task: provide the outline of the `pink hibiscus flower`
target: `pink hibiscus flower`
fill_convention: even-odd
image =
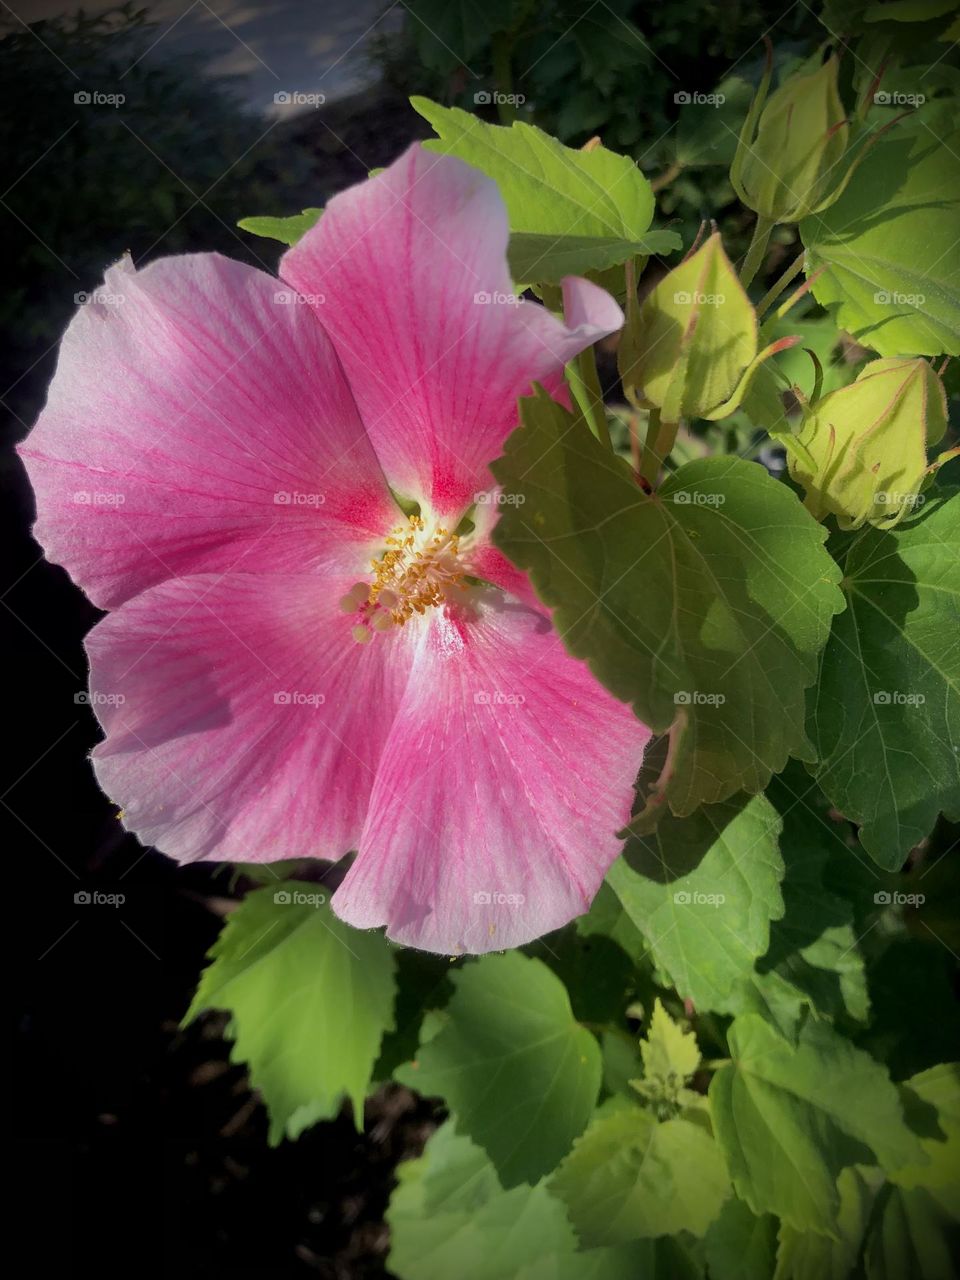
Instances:
[[[565,361],[623,321],[610,296],[583,279],[564,282],[567,326],[537,304],[511,300],[505,210],[495,184],[466,164],[413,147],[385,172],[333,198],[318,224],[281,261],[282,280],[214,254],[167,258],[138,271],[117,265],[65,334],[47,405],[21,451],[38,497],[37,539],[108,614],[87,637],[94,702],[106,736],[92,754],[96,776],[132,831],[180,861],[356,857],[332,901],[338,916],[358,927],[382,926],[403,944],[449,954],[518,946],[586,910],[618,848],[648,730],[567,654],[526,579],[489,542],[498,497],[488,467],[517,421],[516,401],[536,380],[557,391]],[[405,516],[394,495],[419,505],[419,516]]]

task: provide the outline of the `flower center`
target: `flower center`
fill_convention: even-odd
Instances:
[[[372,560],[373,582],[357,582],[340,601],[343,612],[360,615],[352,630],[353,639],[359,643],[368,643],[375,633],[403,626],[415,613],[422,615],[428,608],[446,604],[469,589],[463,578],[465,570],[458,557],[459,537],[441,526],[428,530],[421,516],[410,516],[405,524],[397,526],[386,539],[386,549],[380,558]]]

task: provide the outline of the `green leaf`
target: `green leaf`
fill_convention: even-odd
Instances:
[[[706,1254],[711,1280],[768,1280],[772,1277],[776,1254],[777,1221],[773,1216],[765,1214],[757,1218],[745,1203],[734,1196],[726,1200],[719,1215],[708,1228],[705,1239]]]
[[[442,154],[453,154],[496,180],[508,211],[511,234],[510,256],[513,279],[557,284],[564,275],[609,267],[641,253],[670,252],[682,243],[676,233],[661,231],[649,234],[655,205],[650,184],[631,159],[600,147],[587,151],[570,149],[532,125],[516,122],[509,128],[487,124],[459,108],[443,107],[423,97],[412,97],[411,104],[433,127],[440,137],[423,145]]]
[[[441,1096],[457,1117],[459,1127],[489,1154],[505,1187],[535,1180],[554,1168],[586,1124],[597,1099],[602,1065],[596,1040],[574,1020],[565,987],[541,961],[513,952],[486,956],[452,974],[456,991],[446,1010],[447,1020],[437,1035],[421,1047],[417,1061],[395,1072],[396,1079],[427,1096]]]
[[[893,940],[872,966],[869,975],[872,1015],[868,1032],[858,1038],[858,1044],[887,1064],[893,1078],[899,1080],[949,1059],[960,1042],[960,1010],[956,1000],[953,955],[927,934],[926,941],[905,937]]]
[[[415,39],[418,57],[425,67],[446,77],[489,49],[491,38],[495,33],[508,31],[518,17],[514,0],[486,0],[482,6],[474,0],[404,0],[404,8],[412,20],[408,25]]]
[[[906,1190],[924,1187],[952,1219],[960,1222],[960,1064],[941,1064],[910,1079],[902,1088],[908,1116],[925,1106],[936,1112],[936,1129],[932,1134],[921,1138],[921,1144],[927,1163],[907,1166],[891,1172],[890,1179]]]
[[[279,241],[288,246],[295,245],[303,235],[315,225],[324,210],[318,208],[306,208],[299,214],[286,217],[255,216],[242,219],[236,224],[242,229],[260,237]]]
[[[704,1270],[683,1238],[663,1237],[655,1240],[642,1240],[626,1245],[598,1248],[567,1254],[553,1254],[523,1268],[517,1273],[516,1280],[702,1280]]]
[[[792,766],[772,781],[766,797],[776,806],[784,822],[779,846],[786,870],[782,886],[785,909],[783,916],[772,924],[770,948],[757,964],[761,973],[773,970],[809,997],[814,1007],[831,1018],[844,1014],[863,1023],[870,1012],[864,960],[858,944],[861,930],[854,904],[827,886],[828,871],[842,863],[852,863],[853,891],[864,907],[872,901],[877,886],[876,875],[851,855],[845,840],[849,827],[829,820],[817,789],[801,766]]]
[[[190,1021],[206,1008],[226,1009],[231,1013],[232,1060],[247,1062],[252,1083],[261,1093],[270,1115],[270,1143],[295,1137],[318,1120],[335,1117],[345,1097],[351,1101],[355,1123],[360,1127],[364,1102],[383,1035],[393,1027],[394,955],[382,935],[357,931],[342,923],[324,902],[316,884],[289,881],[249,893],[230,916],[209,954],[212,963],[205,969],[184,1021]]]
[[[728,1177],[716,1142],[701,1126],[682,1119],[656,1121],[649,1111],[627,1105],[621,1105],[598,1115],[551,1180],[551,1189],[564,1200],[582,1243],[589,1245],[614,1244],[686,1231],[701,1237],[730,1193]]]
[[[456,1133],[450,1120],[431,1137],[421,1158],[401,1164],[397,1170],[398,1182],[385,1217],[391,1229],[390,1272],[402,1280],[509,1280],[526,1264],[553,1253],[572,1254],[575,1247],[573,1233],[559,1201],[550,1195],[544,1185],[503,1190],[483,1152],[465,1137]]]
[[[955,1260],[960,1254],[960,1231],[928,1193],[921,1189],[906,1191],[892,1186],[884,1189],[878,1201],[881,1209],[866,1246],[865,1265],[867,1280],[956,1280]]]
[[[784,866],[778,850],[779,817],[764,795],[705,807],[683,821],[666,814],[653,835],[630,843],[626,854],[611,867],[607,878],[633,922],[646,934],[657,964],[669,974],[681,996],[692,1000],[698,1008],[730,1013],[751,1006],[746,989],[752,981],[755,960],[767,951],[771,920],[784,912],[780,886]],[[649,877],[656,864],[677,865],[694,867],[665,885]]]
[[[508,438],[505,455],[491,466],[504,491],[524,499],[504,507],[493,540],[518,566],[529,571],[540,598],[554,610],[554,623],[570,652],[588,661],[595,675],[657,733],[672,731],[670,764],[658,791],[648,800],[648,815],[663,811],[663,799],[680,816],[739,791],[761,791],[790,755],[812,760],[813,752],[804,730],[804,691],[815,677],[816,656],[827,637],[831,615],[842,606],[838,570],[822,546],[825,534],[786,487],[771,479],[762,466],[731,458],[707,458],[681,466],[652,496],[640,491],[627,468],[594,438],[587,427],[543,392],[520,402],[523,425]]]
[[[834,1226],[835,1236],[819,1235],[812,1232],[799,1231],[784,1222],[780,1227],[776,1270],[774,1280],[847,1280],[854,1274],[875,1198],[883,1176],[877,1169],[850,1167],[843,1170],[836,1181],[840,1207]]]
[[[960,618],[960,493],[936,490],[917,514],[888,532],[871,528],[854,535],[839,535],[831,542],[835,557],[843,568],[848,609],[837,618],[822,658],[819,684],[811,698],[810,732],[818,747],[817,781],[836,807],[861,826],[860,841],[874,860],[889,871],[899,869],[911,848],[930,832],[940,811],[960,818],[960,755],[957,726],[960,722],[960,649],[956,642]]]
[[[689,1080],[697,1070],[701,1058],[695,1033],[684,1031],[669,1015],[657,998],[646,1036],[639,1044],[646,1080],[657,1079],[666,1083],[674,1076],[681,1081]]]
[[[865,159],[845,192],[830,209],[802,220],[799,232],[807,252],[805,266],[808,276],[824,265],[827,269],[813,286],[814,297],[824,306],[836,306],[836,324],[884,356],[960,354],[960,258],[955,251],[956,229],[960,215],[960,134],[939,138],[926,128],[912,135],[893,135],[879,142]]]
[[[773,1212],[796,1230],[838,1236],[834,1222],[841,1206],[836,1180],[844,1166],[878,1163],[887,1170],[924,1158],[917,1139],[906,1125],[898,1093],[881,1066],[836,1033],[828,1024],[807,1020],[795,1047],[760,1017],[750,1014],[736,1018],[727,1035],[733,1064],[719,1068],[708,1090],[717,1140],[724,1153],[737,1192],[755,1213]]]
[[[753,96],[753,86],[739,75],[730,75],[719,83],[714,91],[682,104],[675,133],[675,159],[680,165],[693,168],[718,165],[729,168],[736,150],[737,139]]]

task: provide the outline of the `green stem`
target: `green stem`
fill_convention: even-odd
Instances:
[[[717,1070],[724,1066],[732,1064],[732,1058],[719,1058],[715,1059],[702,1059],[698,1068],[712,1071]]]
[[[640,476],[649,483],[650,487],[654,488],[662,466],[671,453],[679,427],[679,423],[661,423],[660,409],[651,409],[649,416],[647,430],[640,462]]]
[[[786,269],[757,305],[756,310],[757,320],[761,319],[790,283],[802,269],[805,257],[805,252],[801,252]]]
[[[606,416],[593,347],[587,347],[567,366],[567,374],[572,393],[576,402],[595,437],[612,452],[613,448]]]
[[[740,280],[745,290],[749,287],[762,263],[766,253],[771,233],[776,225],[775,221],[758,215],[754,228],[751,242],[740,273]]]
[[[511,59],[513,42],[511,35],[506,32],[496,32],[492,38],[492,57],[494,84],[499,96],[496,101],[499,122],[502,126],[510,126],[517,117],[517,109],[515,103],[504,101],[505,97],[513,95],[513,76]]]

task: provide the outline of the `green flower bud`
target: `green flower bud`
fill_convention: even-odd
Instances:
[[[934,472],[956,449],[927,464],[927,449],[942,438],[947,428],[947,406],[943,384],[928,362],[920,357],[879,359],[867,364],[854,383],[828,394],[806,412],[797,435],[779,434],[788,451],[789,472],[806,490],[805,505],[818,520],[833,513],[842,529],[855,529],[866,522],[888,528],[923,504],[922,489]]]
[[[730,173],[732,183],[743,204],[771,222],[794,222],[828,207],[838,198],[849,176],[842,162],[850,142],[850,131],[837,88],[839,61],[832,55],[815,73],[791,75],[764,104],[772,68],[768,68],[745,122]]]
[[[659,409],[664,422],[675,423],[682,418],[720,418],[732,413],[741,401],[761,363],[776,352],[794,344],[798,339],[781,338],[758,353],[758,326],[755,311],[723,248],[719,232],[712,234],[700,248],[670,272],[654,288],[637,311],[628,297],[628,313],[620,350],[620,371],[626,392],[636,406]]]

